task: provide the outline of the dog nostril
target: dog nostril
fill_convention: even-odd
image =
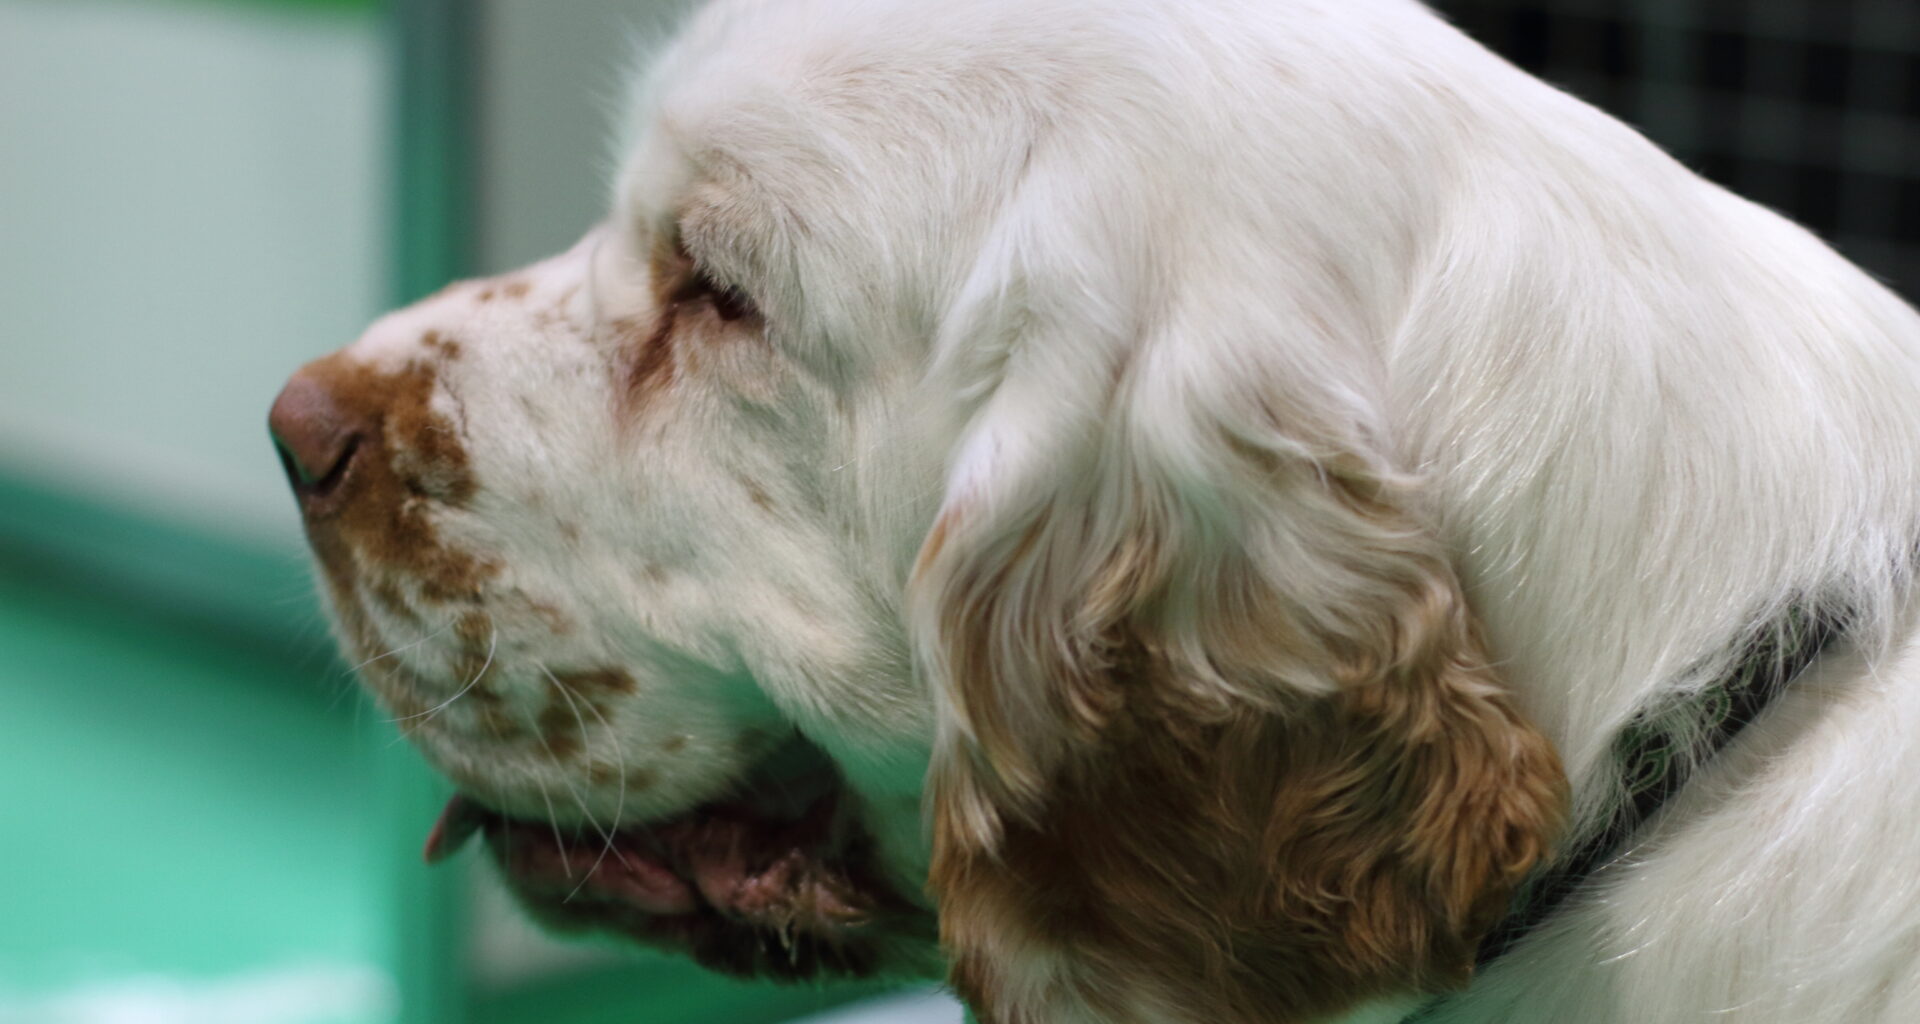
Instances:
[[[310,469],[279,436],[273,436],[272,440],[293,489],[298,493],[317,496],[331,491],[344,475],[348,464],[358,447],[359,439],[357,435],[349,439],[347,446],[323,472]]]
[[[363,437],[356,424],[341,411],[326,387],[303,372],[292,378],[276,400],[269,415],[269,433],[293,490],[303,501],[323,497],[334,491],[346,474]]]

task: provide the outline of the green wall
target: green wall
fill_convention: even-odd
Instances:
[[[545,243],[544,226],[590,217],[601,152],[584,152],[566,192],[535,200],[528,190],[556,177],[514,155],[537,151],[513,125],[555,130],[542,105],[574,108],[573,80],[562,90],[515,26],[600,42],[597,76],[619,58],[579,16],[627,17],[618,1],[501,0],[487,20],[508,35],[475,36],[478,0],[0,0],[0,401],[0,912],[0,1024],[105,1024],[136,1009],[151,1024],[768,1024],[839,1005],[873,988],[795,990],[720,981],[677,959],[606,954],[565,958],[543,940],[517,938],[480,960],[471,939],[473,892],[488,883],[468,859],[432,873],[418,864],[418,843],[446,789],[360,698],[317,609],[293,504],[265,438],[264,413],[284,377],[305,360],[349,342],[378,311],[483,261]],[[486,89],[503,98],[481,146],[459,110]],[[888,1020],[953,1020],[951,1006],[920,1003]],[[488,196],[467,175],[486,158],[504,166]],[[488,203],[545,213],[519,222],[490,216]]]

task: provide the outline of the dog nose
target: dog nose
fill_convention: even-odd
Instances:
[[[365,425],[345,413],[327,387],[304,370],[293,375],[274,403],[268,417],[270,435],[292,487],[303,503],[332,494],[345,476],[366,433]]]

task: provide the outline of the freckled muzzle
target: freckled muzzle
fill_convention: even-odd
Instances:
[[[484,585],[499,569],[486,559],[445,544],[432,518],[435,508],[458,509],[476,492],[459,427],[432,407],[439,365],[424,357],[387,369],[357,362],[338,352],[301,368],[287,384],[269,412],[269,430],[300,505],[308,538],[323,571],[330,596],[348,640],[361,658],[374,656],[379,639],[366,605],[376,602],[389,619],[412,625],[427,611],[453,610],[478,603]]]
[[[882,877],[853,805],[824,755],[815,750],[766,756],[720,799],[647,823],[568,824],[537,817],[519,779],[530,766],[561,780],[558,790],[651,789],[677,739],[650,750],[631,769],[602,741],[589,742],[590,724],[604,729],[637,699],[636,680],[618,665],[585,668],[550,662],[524,630],[502,636],[503,612],[531,599],[510,581],[499,557],[463,548],[449,539],[450,516],[462,530],[477,526],[474,499],[480,490],[465,443],[464,405],[443,392],[442,373],[463,356],[460,345],[428,329],[405,356],[374,363],[337,352],[298,370],[273,405],[268,422],[345,644],[369,689],[464,792],[448,803],[427,844],[428,860],[444,860],[478,835],[510,888],[535,919],[558,931],[591,931],[685,952],[713,970],[792,981],[824,975],[862,977],[889,968],[896,944],[933,945],[932,919]]]

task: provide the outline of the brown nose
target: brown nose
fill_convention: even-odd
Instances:
[[[303,503],[331,495],[344,478],[365,435],[364,425],[345,413],[324,384],[303,371],[294,375],[275,401],[269,415],[269,432],[294,491]]]

